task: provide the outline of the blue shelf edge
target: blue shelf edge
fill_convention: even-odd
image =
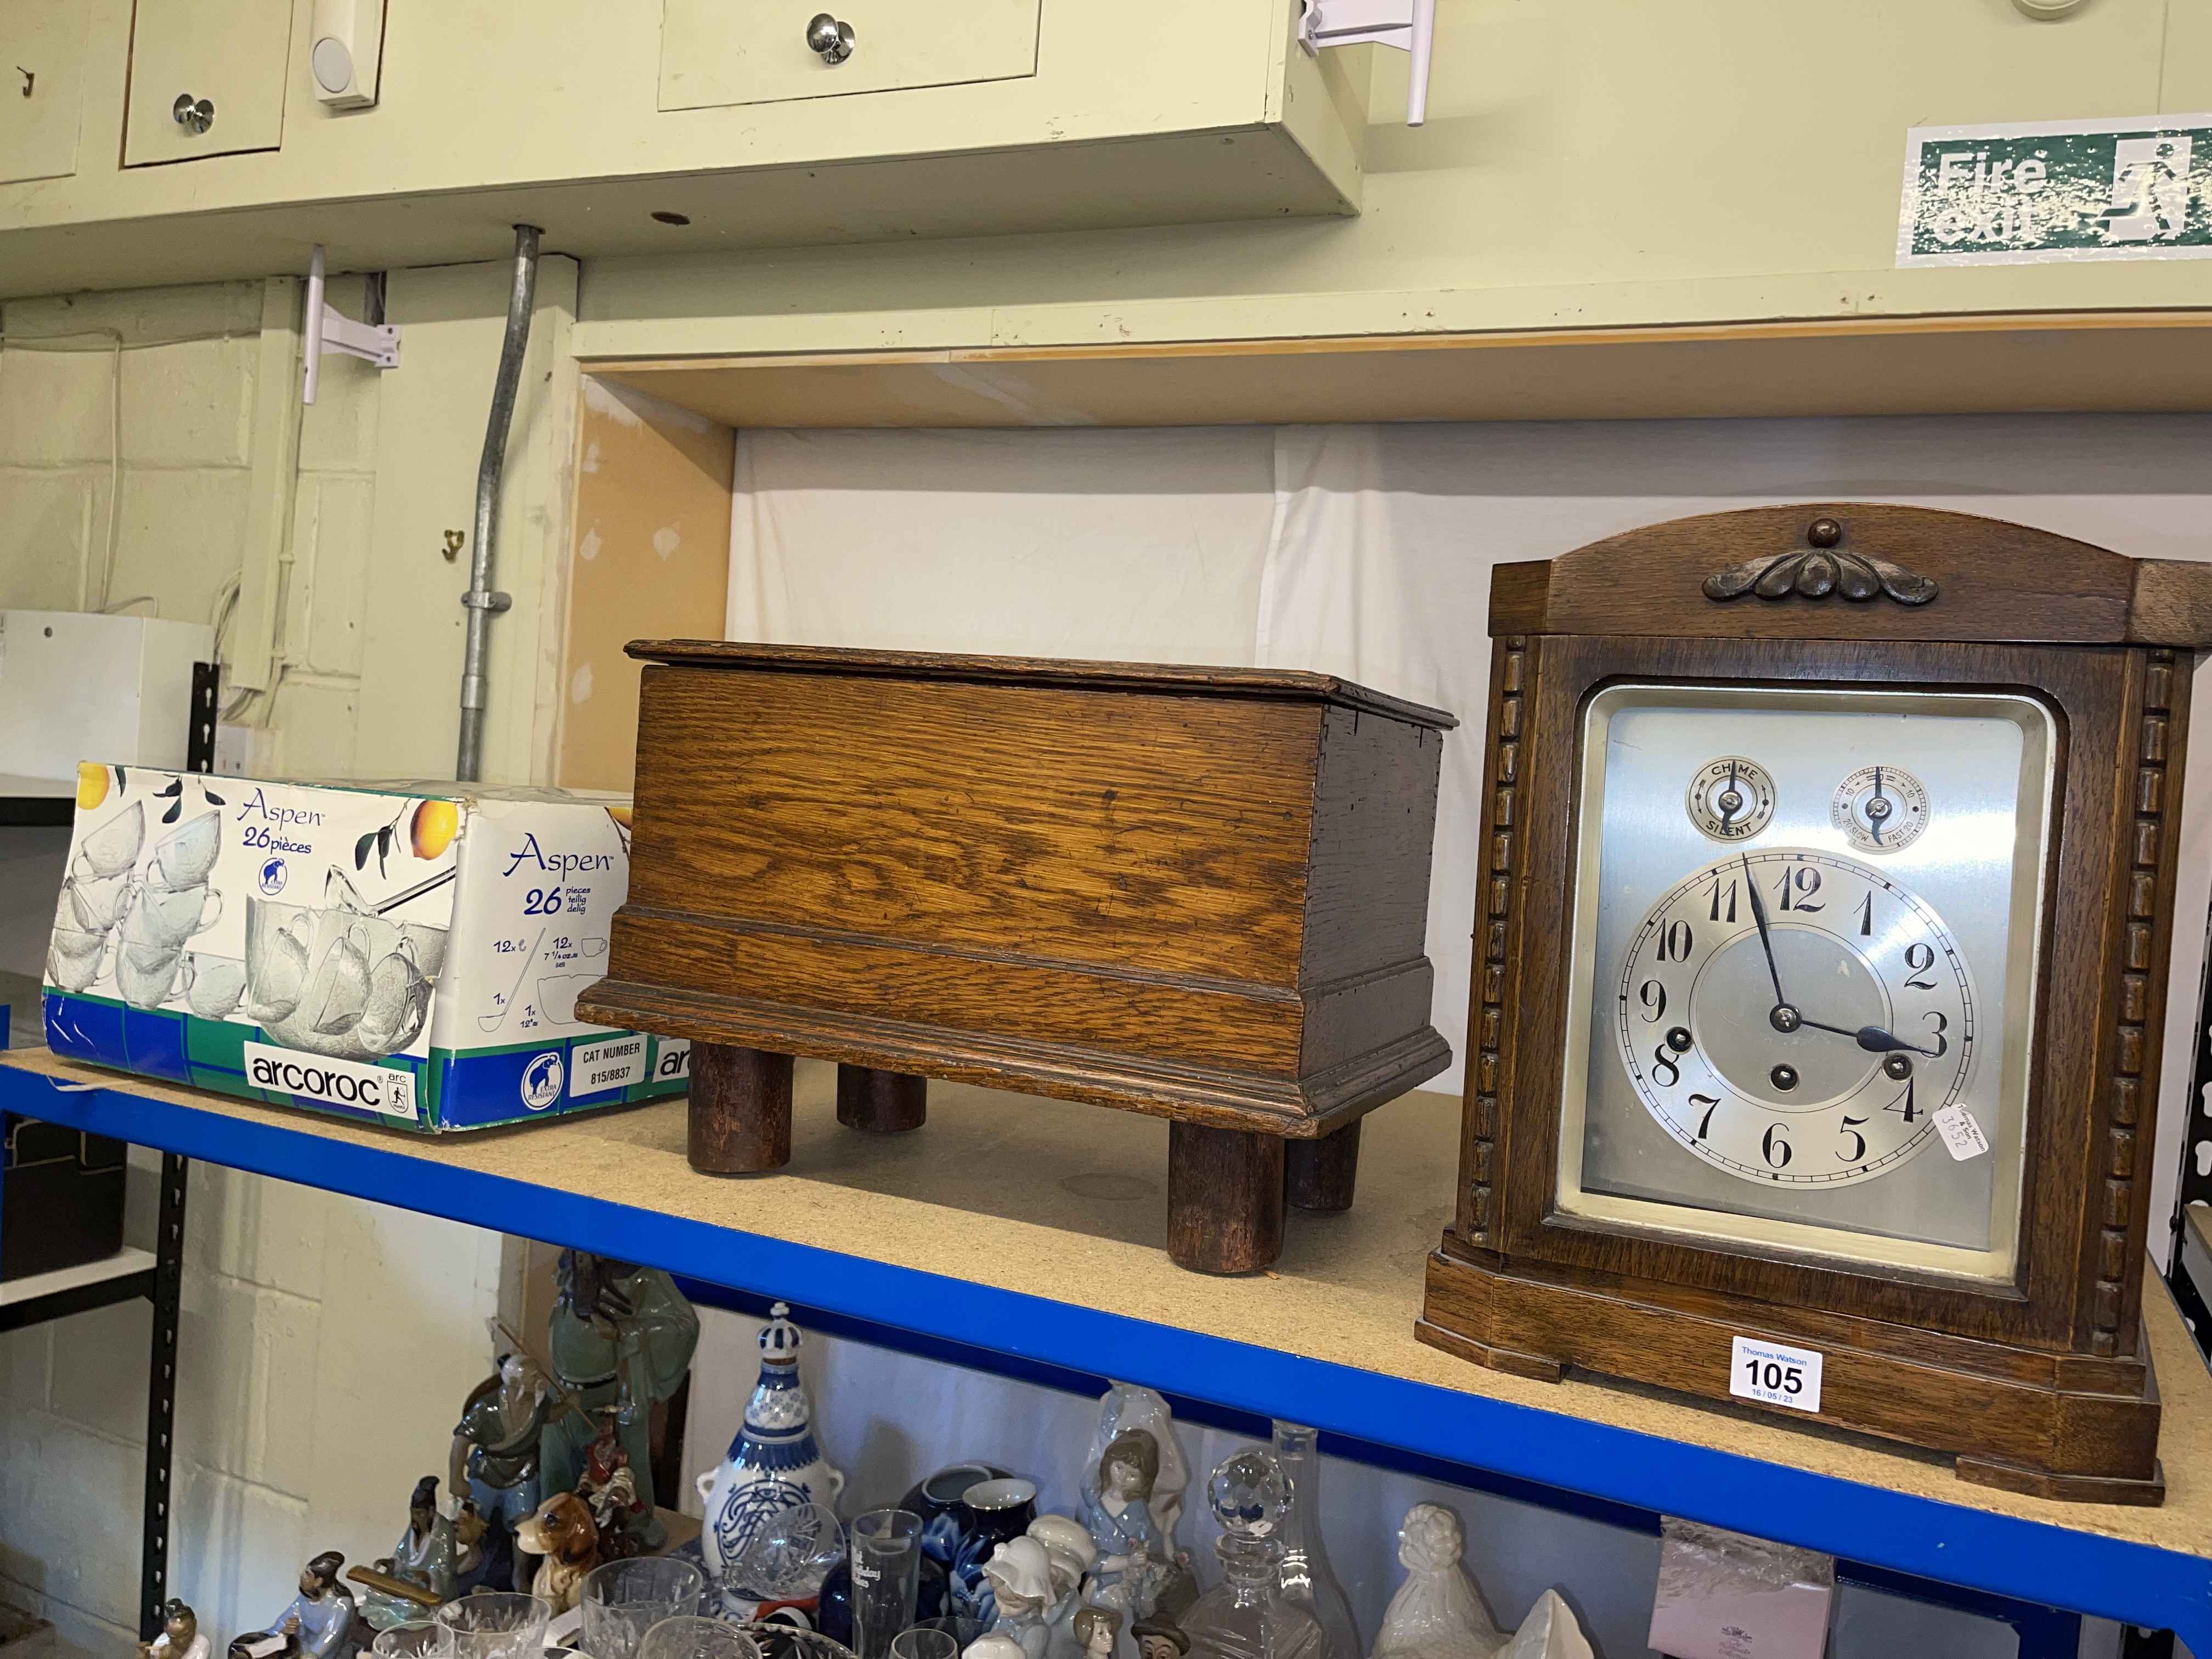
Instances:
[[[1720,1525],[1928,1580],[2172,1632],[2194,1651],[2212,1656],[2212,1559],[1824,1476],[1587,1420],[630,1206],[623,1204],[172,1103],[126,1091],[60,1084],[42,1075],[0,1065],[0,1107],[187,1157],[555,1244],[591,1249],[737,1290],[785,1298],[892,1330],[918,1333],[1030,1365],[1115,1376],[1258,1417],[1290,1416],[1322,1430],[1509,1479]]]

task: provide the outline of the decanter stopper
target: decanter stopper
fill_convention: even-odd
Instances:
[[[1292,1487],[1273,1451],[1254,1446],[1229,1456],[1215,1468],[1208,1481],[1207,1496],[1215,1517],[1223,1530],[1218,1547],[1224,1557],[1273,1559],[1281,1550],[1280,1535],[1291,1506]]]

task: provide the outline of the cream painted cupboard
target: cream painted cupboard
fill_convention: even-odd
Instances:
[[[1357,213],[1365,126],[1366,51],[1310,56],[1294,42],[1300,0],[973,0],[929,7],[902,0],[848,0],[855,49],[836,63],[807,44],[817,0],[532,0],[528,5],[386,0],[380,101],[366,109],[333,109],[314,96],[309,0],[0,0],[0,39],[36,35],[58,65],[76,57],[77,141],[64,143],[64,86],[33,112],[0,112],[0,137],[28,125],[36,142],[1,147],[0,204],[0,296],[303,270],[313,244],[326,244],[332,268],[390,268],[501,254],[518,221],[543,227],[548,248],[579,253],[706,253],[756,247]]]

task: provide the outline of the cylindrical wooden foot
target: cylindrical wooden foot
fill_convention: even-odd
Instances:
[[[1263,1268],[1279,1256],[1282,1246],[1284,1204],[1284,1141],[1272,1135],[1210,1127],[1178,1121],[1171,1123],[1169,1179],[1169,1254],[1179,1267],[1212,1273],[1241,1273]]]
[[[1355,1119],[1351,1124],[1322,1138],[1286,1140],[1285,1148],[1286,1202],[1299,1208],[1320,1211],[1347,1211],[1353,1203],[1362,1119]]]
[[[903,1133],[923,1127],[927,1113],[927,1080],[922,1077],[842,1063],[838,1069],[836,1118],[848,1127],[883,1133]]]
[[[782,1167],[790,1161],[793,1062],[791,1056],[730,1046],[697,1042],[692,1047],[687,1153],[692,1168],[708,1174],[761,1173]]]

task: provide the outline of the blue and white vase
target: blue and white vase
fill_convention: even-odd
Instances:
[[[802,1334],[788,1318],[788,1305],[776,1303],[759,1338],[762,1367],[740,1430],[715,1472],[698,1477],[705,1517],[700,1543],[704,1568],[727,1605],[748,1612],[759,1597],[738,1580],[737,1564],[764,1521],[786,1508],[813,1502],[835,1509],[846,1479],[824,1459],[811,1427],[811,1403],[798,1370]]]

